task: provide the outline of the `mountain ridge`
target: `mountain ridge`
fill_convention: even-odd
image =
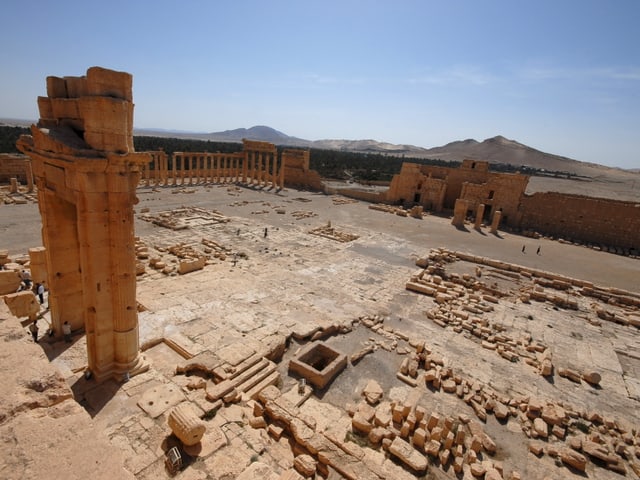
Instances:
[[[587,162],[545,152],[499,135],[480,141],[470,138],[450,142],[444,145],[428,148],[413,145],[397,144],[370,139],[351,140],[345,139],[332,139],[308,140],[291,136],[266,125],[256,125],[249,128],[240,128],[216,132],[196,132],[180,130],[149,128],[134,128],[134,135],[168,137],[239,143],[244,139],[270,142],[283,146],[336,150],[435,159],[460,162],[466,159],[470,159],[502,164],[508,164],[518,167],[528,167],[555,172],[564,172],[580,176],[597,177],[608,172],[617,171],[632,174],[639,174],[638,169],[625,169]],[[14,119],[0,119],[0,125],[29,126],[33,121]]]
[[[219,132],[203,133],[175,133],[182,138],[227,142],[240,142],[244,139],[266,141],[284,146],[350,151],[363,153],[386,154],[419,158],[426,158],[460,162],[466,159],[470,159],[501,164],[508,164],[518,167],[528,167],[555,172],[564,172],[580,176],[598,176],[607,171],[633,172],[616,167],[611,167],[544,152],[511,139],[498,135],[479,141],[471,138],[449,142],[445,145],[429,148],[403,144],[394,144],[371,139],[350,140],[340,139],[307,140],[291,136],[268,126],[258,125],[248,128],[241,128]],[[153,135],[154,129],[134,129],[134,134],[143,135]],[[171,134],[166,131],[161,131],[164,137]]]

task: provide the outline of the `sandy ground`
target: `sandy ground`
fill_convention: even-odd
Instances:
[[[433,216],[416,219],[368,209],[368,204],[316,193],[287,190],[278,193],[231,186],[139,189],[135,233],[154,252],[179,243],[201,249],[204,238],[227,248],[226,259],[216,259],[204,269],[181,276],[169,276],[149,269],[138,281],[138,300],[145,310],[140,315],[140,343],[171,337],[193,355],[208,350],[227,360],[248,356],[278,334],[289,338],[289,348],[279,366],[283,391],[296,385],[296,379],[287,376],[286,362],[310,332],[335,325],[350,328],[359,317],[383,316],[386,325],[424,339],[455,371],[506,395],[537,396],[624,418],[637,426],[640,422],[638,411],[640,368],[640,342],[635,328],[608,323],[598,325],[584,321],[594,316],[589,299],[581,299],[578,312],[559,310],[548,304],[501,302],[489,317],[511,332],[526,332],[552,348],[556,365],[578,368],[595,367],[603,373],[602,390],[579,385],[556,375],[553,382],[543,379],[524,363],[509,363],[465,337],[428,321],[424,311],[434,307],[433,299],[404,290],[406,281],[419,271],[414,262],[434,248],[443,247],[587,280],[599,285],[638,291],[640,261],[546,240],[535,240],[502,232],[498,235],[453,227],[449,219]],[[173,371],[183,359],[163,343],[145,352],[152,369],[122,387],[110,382],[99,387],[84,381],[76,371],[86,363],[84,339],[78,335],[71,346],[55,341],[41,344],[46,354],[71,385],[76,398],[114,445],[123,449],[126,468],[140,478],[163,478],[161,445],[167,434],[165,415],[151,421],[136,404],[146,392],[161,385],[183,385]],[[381,349],[344,371],[329,387],[304,405],[309,413],[343,429],[346,402],[357,402],[368,379],[376,379],[384,389],[385,398],[403,400],[411,389],[395,377],[404,355]],[[191,478],[234,478],[252,463],[255,454],[276,473],[283,469],[285,453],[275,454],[278,445],[266,439],[248,441],[253,430],[228,432],[228,445],[191,467]],[[527,439],[516,424],[501,425],[490,419],[485,428],[496,441],[506,471],[518,470],[524,479],[580,477],[556,466],[551,457],[538,458],[527,452]],[[35,203],[0,207],[1,248],[8,248],[12,257],[40,244],[40,219]],[[459,398],[422,388],[419,403],[432,412],[474,414]],[[347,333],[328,338],[327,343],[350,355],[379,335],[360,324]],[[190,228],[174,231],[143,220],[142,213],[157,214],[185,207]],[[308,232],[329,223],[337,232],[358,236],[354,241],[340,242]],[[588,478],[619,478],[617,474],[589,464]],[[232,406],[216,415],[217,426],[235,419],[238,412]],[[236,437],[243,446],[234,461],[225,460]],[[245,447],[262,443],[265,449]]]

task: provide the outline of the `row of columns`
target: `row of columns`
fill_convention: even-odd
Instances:
[[[469,206],[469,201],[460,198],[456,200],[454,208],[454,213],[452,221],[452,225],[461,228],[464,226],[464,222]],[[502,210],[495,210],[493,213],[490,229],[490,233],[497,233],[502,215]],[[474,228],[479,231],[481,227],[484,215],[485,207],[484,203],[477,206],[475,221],[474,224]]]
[[[268,149],[264,148],[248,149],[238,153],[174,152],[171,169],[169,169],[168,155],[161,151],[148,152],[153,160],[143,168],[142,177],[145,186],[169,186],[190,185],[208,183],[240,183],[264,187],[284,188],[284,161],[279,159],[274,145],[268,144],[272,147]],[[251,143],[262,144],[267,142],[252,142]]]

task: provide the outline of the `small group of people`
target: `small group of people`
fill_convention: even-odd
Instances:
[[[28,270],[24,269],[20,272],[21,283],[18,289],[18,292],[31,289],[38,298],[40,304],[43,305],[44,303],[44,299],[45,289],[44,282],[37,282],[33,285],[31,274]]]
[[[70,343],[72,339],[72,334],[71,327],[68,321],[65,321],[62,326],[62,330],[65,343]],[[38,339],[39,328],[37,318],[29,325],[28,329],[32,336],[34,342],[37,343]],[[49,331],[49,336],[53,335],[53,331],[51,328]]]
[[[541,253],[541,248],[542,247],[538,246],[536,252],[537,255],[540,255]],[[522,253],[526,253],[526,245],[523,245],[522,248]]]

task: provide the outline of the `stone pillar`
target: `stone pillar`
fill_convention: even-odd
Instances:
[[[188,165],[188,169],[186,173],[188,177],[188,184],[190,187],[193,183],[194,165],[194,155],[190,154],[186,156],[186,161],[185,170]]]
[[[250,151],[250,174],[249,183],[252,184],[255,182],[256,174],[257,166],[256,168],[257,157],[257,153],[252,151],[251,153]]]
[[[150,184],[150,164],[149,164],[142,166],[142,177],[144,181],[144,186],[149,188]]]
[[[177,158],[178,156],[175,152],[172,157],[172,184],[174,187],[177,183]]]
[[[270,180],[271,182],[270,165],[270,159],[274,156],[270,154],[266,156],[265,163],[264,180],[265,186],[269,186]]]
[[[482,222],[485,208],[485,204],[479,204],[477,208],[474,228],[477,230],[481,229]]]
[[[468,208],[468,204],[467,200],[465,200],[458,198],[455,203],[454,209],[454,213],[453,218],[451,224],[459,228],[464,227],[464,223],[466,215]]]
[[[242,183],[245,184],[247,183],[248,169],[248,164],[250,152],[246,151],[242,153],[244,154],[244,156],[242,160]]]
[[[11,177],[10,180],[10,192],[11,194],[19,192],[18,191],[18,181],[16,177]]]
[[[28,193],[32,193],[34,190],[33,172],[31,160],[30,159],[26,161],[25,162],[25,172],[27,185],[27,189]]]
[[[133,149],[133,106],[131,90],[132,76],[92,66],[85,77],[49,77],[47,81],[49,97],[39,99],[41,122],[31,128],[32,136],[22,136],[16,146],[32,158],[37,186],[45,252],[52,326],[56,335],[61,337],[63,321],[69,321],[73,330],[85,328],[89,370],[97,380],[112,378],[120,379],[147,369],[139,350],[136,292],[135,246],[133,206],[137,201],[135,194],[144,167],[151,159],[149,154],[135,153]],[[69,129],[66,122],[71,122],[80,128]],[[69,118],[75,111],[79,118]]]
[[[502,214],[502,210],[496,210],[493,215],[493,217],[490,229],[490,233],[497,233],[501,218]]]
[[[284,157],[285,156],[281,156],[280,166],[279,177],[280,175],[279,182],[279,187],[281,190],[284,189],[284,185],[285,179],[284,174],[286,165],[286,161]]]

